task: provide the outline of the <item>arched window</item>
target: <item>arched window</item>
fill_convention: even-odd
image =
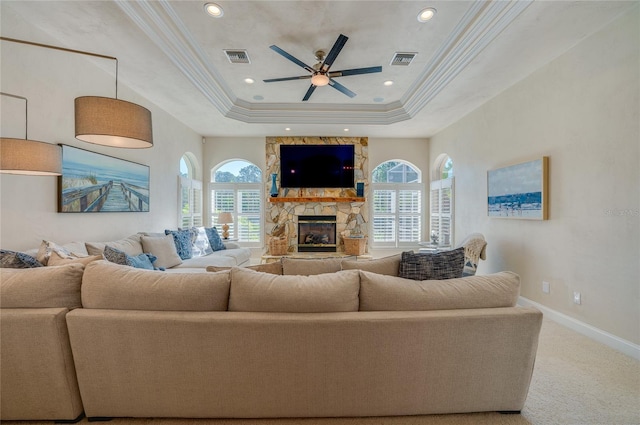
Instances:
[[[453,161],[445,152],[437,157],[433,165],[432,178],[430,185],[430,234],[432,238],[436,237],[439,244],[445,246],[451,246],[454,242],[454,192]]]
[[[392,160],[380,164],[373,170],[371,182],[373,197],[372,207],[373,227],[373,235],[372,246],[385,247],[415,246],[421,239],[423,220],[423,210],[421,173],[419,169],[406,161]]]
[[[201,180],[196,180],[197,170],[195,156],[188,152],[181,157],[179,166],[180,172],[178,177],[179,181],[179,200],[180,198],[179,213],[180,221],[178,225],[182,228],[196,227],[203,226],[203,219],[202,208],[203,204],[202,199],[203,192],[202,191],[203,186]]]
[[[230,213],[233,220],[229,225],[229,232],[230,238],[242,243],[246,246],[261,246],[262,234],[262,170],[256,165],[244,160],[239,159],[226,162],[213,169],[211,173],[210,193],[211,205],[211,213],[210,222],[219,228],[223,224],[220,220],[220,213]]]

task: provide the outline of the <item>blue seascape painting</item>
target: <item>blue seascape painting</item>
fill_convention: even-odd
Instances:
[[[69,146],[62,145],[62,175],[59,180],[60,191],[59,195],[59,212],[149,212],[149,170],[148,166]]]
[[[546,209],[546,200],[547,156],[540,159],[511,166],[489,171],[487,177],[488,203],[488,217],[496,217],[534,219],[543,220],[547,218]]]

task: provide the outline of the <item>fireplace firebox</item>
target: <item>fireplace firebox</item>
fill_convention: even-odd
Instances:
[[[298,252],[336,252],[336,216],[326,215],[311,215],[307,216],[298,216]]]

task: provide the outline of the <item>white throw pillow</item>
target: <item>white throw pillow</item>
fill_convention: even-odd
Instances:
[[[170,268],[182,263],[182,260],[177,252],[173,237],[172,235],[167,235],[163,237],[158,237],[142,236],[141,239],[142,246],[145,253],[150,253],[156,256],[157,258],[153,265],[156,267]]]

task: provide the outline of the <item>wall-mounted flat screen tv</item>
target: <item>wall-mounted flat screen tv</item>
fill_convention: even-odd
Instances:
[[[286,188],[354,188],[354,145],[280,145],[280,155],[281,161],[280,172],[281,187]]]

